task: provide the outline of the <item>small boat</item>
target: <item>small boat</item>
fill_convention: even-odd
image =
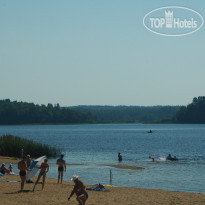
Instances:
[[[178,161],[178,160],[175,155],[173,158],[170,153],[166,158],[166,160],[174,161]]]

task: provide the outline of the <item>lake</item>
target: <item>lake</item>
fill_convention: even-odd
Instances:
[[[64,179],[70,181],[71,175],[76,174],[87,184],[94,184],[101,183],[105,185],[110,183],[110,170],[112,173],[112,186],[134,187],[158,189],[199,193],[205,193],[205,179],[204,175],[205,167],[205,125],[191,124],[192,125],[160,124],[93,124],[89,125],[33,125],[11,126],[0,126],[0,136],[6,134],[11,134],[51,145],[54,145],[62,149],[67,164],[80,164],[67,166],[68,171],[64,174]],[[57,166],[55,165],[56,159],[49,159],[50,169],[48,173],[48,177],[57,178]],[[106,165],[127,165],[143,167],[144,169],[140,170],[122,169],[112,167]],[[170,153],[178,158],[178,161],[167,161],[166,156]],[[123,160],[118,163],[118,151],[122,154]],[[159,161],[153,163],[149,156],[149,154]],[[14,172],[18,171],[14,164]],[[150,129],[154,133],[147,133]]]

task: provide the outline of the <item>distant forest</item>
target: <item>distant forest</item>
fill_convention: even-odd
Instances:
[[[205,122],[205,96],[200,96],[197,98],[198,97],[193,98],[193,102],[186,106],[182,106],[178,112],[177,113],[173,120],[174,121],[177,123],[193,123],[204,124]]]
[[[165,123],[171,123],[173,118],[179,110],[181,106],[75,106],[73,107],[68,107],[71,109],[84,113],[90,113],[94,116],[96,116],[98,122],[103,123],[110,123],[114,122],[123,123],[154,123],[158,122]]]
[[[33,103],[20,102],[14,101],[12,102],[8,99],[4,100],[0,100],[0,124],[2,125],[19,124],[44,124],[49,123],[53,124],[82,123],[90,123],[95,122],[95,119],[91,114],[87,113],[81,113],[81,112],[65,108],[61,108],[58,104],[54,106],[51,104],[46,105],[48,106],[42,105],[36,105]]]
[[[23,124],[67,124],[110,123],[205,123],[205,97],[203,96],[193,98],[192,103],[186,106],[82,106],[62,107],[58,104],[54,105],[50,104],[44,105],[40,105],[32,103],[12,101],[8,99],[0,100],[0,125]]]

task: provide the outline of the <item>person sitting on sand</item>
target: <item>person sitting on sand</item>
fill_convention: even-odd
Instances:
[[[5,166],[4,162],[0,168],[0,172],[3,174],[8,173],[9,175],[10,172]]]
[[[64,170],[66,173],[66,166],[64,158],[63,160],[64,155],[60,155],[62,156],[57,160],[56,164],[58,165],[58,185],[59,183],[60,178],[61,179],[61,183],[62,185],[63,175]]]
[[[49,170],[49,166],[47,162],[49,160],[45,159],[43,163],[42,163],[40,168],[38,169],[41,169],[37,179],[33,188],[33,192],[35,189],[35,188],[41,177],[42,176],[43,176],[42,187],[42,191],[44,189],[45,181],[46,174]]]
[[[69,197],[68,198],[69,201],[70,199],[74,193],[75,193],[77,197],[76,200],[78,201],[79,205],[85,205],[85,203],[88,198],[88,192],[87,194],[86,189],[84,183],[80,180],[79,180],[77,175],[73,175],[71,179],[73,181],[74,181],[75,184],[73,189]]]
[[[18,169],[20,170],[19,174],[21,179],[21,187],[20,191],[23,191],[24,186],[26,179],[26,171],[32,171],[27,167],[26,160],[26,156],[25,156],[22,158],[24,159],[19,162],[18,163]]]

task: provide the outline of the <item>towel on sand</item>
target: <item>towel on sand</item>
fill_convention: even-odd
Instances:
[[[92,187],[85,189],[88,190],[100,191],[104,191],[105,189],[103,185],[101,184],[97,184],[96,187]]]

